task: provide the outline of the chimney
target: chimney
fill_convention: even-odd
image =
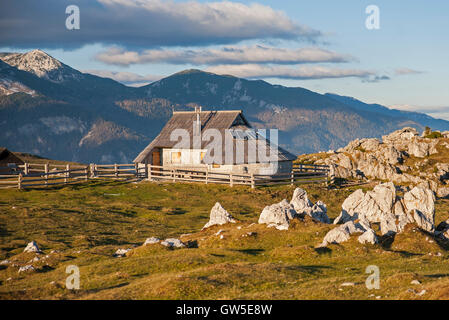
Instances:
[[[203,108],[195,106],[196,120],[195,124],[194,125],[194,147],[195,149],[199,149],[201,146],[201,125],[200,114]]]

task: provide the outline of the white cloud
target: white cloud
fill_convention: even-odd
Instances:
[[[113,47],[96,55],[96,59],[109,64],[123,65],[154,63],[188,64],[205,65],[228,64],[257,63],[265,63],[288,64],[330,62],[335,63],[353,61],[353,57],[314,47],[294,49],[268,47],[257,45],[252,46],[231,46],[216,48],[189,50],[181,50],[159,49],[145,50],[141,52],[133,51],[129,51],[119,48]]]
[[[395,70],[395,74],[398,75],[403,75],[416,74],[420,74],[424,72],[408,68],[399,68]]]
[[[1,29],[0,46],[11,46],[25,48],[35,47],[46,48],[78,48],[84,45],[101,43],[130,47],[191,46],[218,44],[230,44],[245,40],[262,39],[282,39],[314,41],[323,34],[319,31],[302,25],[291,19],[282,11],[275,10],[269,6],[255,3],[243,4],[239,2],[225,1],[216,2],[152,0],[75,0],[80,9],[80,29],[69,34],[63,26],[66,1],[56,0],[46,0],[44,4],[35,0],[2,0],[2,9],[0,13]]]
[[[281,66],[272,66],[252,64],[246,64],[242,65],[220,65],[207,68],[206,71],[207,71],[219,74],[226,74],[244,78],[274,78],[297,79],[302,80],[313,79],[336,78],[353,77],[366,78],[373,75],[374,73],[366,70],[350,69],[344,69],[320,66],[304,66],[296,68]]]
[[[129,72],[118,72],[103,70],[96,70],[90,69],[92,70],[84,70],[81,72],[92,74],[100,77],[109,78],[127,85],[134,86],[139,86],[147,84],[161,79],[163,76],[153,75],[145,75],[143,76],[135,73]]]

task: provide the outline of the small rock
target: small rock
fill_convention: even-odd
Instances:
[[[224,232],[223,228],[222,230],[221,228],[219,231],[215,233],[216,236],[220,235],[223,231]]]
[[[28,252],[41,253],[41,251],[38,246],[36,242],[35,241],[31,241],[31,242],[27,244],[26,249],[25,247],[24,252]]]
[[[224,235],[220,235],[220,239],[224,239]]]
[[[10,263],[10,261],[8,260],[4,260],[0,262],[0,265],[9,265]]]
[[[411,283],[413,285],[419,285],[422,283],[420,281],[415,279],[416,280],[412,280]]]
[[[35,268],[31,265],[25,265],[27,266],[20,267],[18,271],[18,273],[27,272],[35,271]]]
[[[161,240],[155,237],[149,237],[151,238],[147,238],[143,244],[143,246],[146,246],[147,245],[159,243]]]
[[[422,291],[416,294],[416,295],[421,296],[423,296],[426,292],[426,290],[422,290]]]
[[[116,257],[125,257],[127,252],[128,252],[132,249],[129,249],[131,248],[125,249],[121,248],[123,249],[118,249],[114,254],[113,256]]]
[[[345,282],[340,285],[341,286],[355,286],[355,283],[353,282]]]
[[[185,246],[185,245],[181,240],[174,238],[168,238],[161,242],[162,245],[171,248],[184,248]]]
[[[249,232],[243,235],[241,236],[244,237],[257,236],[257,233],[255,232]]]

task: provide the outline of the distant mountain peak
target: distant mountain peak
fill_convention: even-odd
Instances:
[[[39,49],[37,49],[24,53],[5,53],[0,55],[0,59],[6,63],[20,70],[32,73],[41,78],[44,78],[53,82],[62,82],[69,79],[74,80],[81,78],[81,73],[62,63],[45,52]]]

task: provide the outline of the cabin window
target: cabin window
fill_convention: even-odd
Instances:
[[[171,162],[174,163],[181,163],[181,152],[171,152]]]

